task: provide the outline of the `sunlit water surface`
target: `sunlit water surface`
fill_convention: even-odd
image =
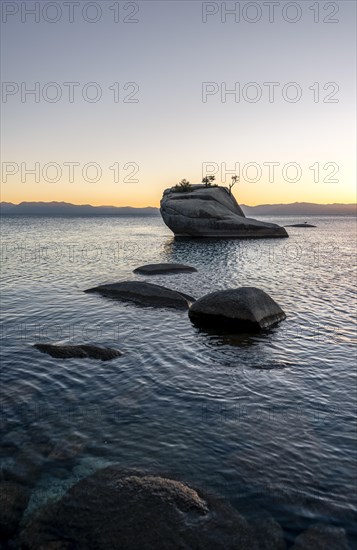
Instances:
[[[321,522],[346,528],[352,548],[356,545],[356,467],[354,415],[356,411],[355,328],[355,220],[345,217],[310,218],[316,229],[289,228],[290,239],[244,241],[234,240],[175,240],[159,217],[38,218],[34,217],[3,218],[2,275],[2,333],[0,449],[2,471],[33,487],[27,515],[52,498],[59,498],[69,486],[98,468],[112,463],[145,468],[185,480],[224,497],[248,516],[266,509],[282,524],[288,541],[311,523]],[[191,324],[186,312],[133,306],[82,292],[90,286],[127,279],[148,280],[199,297],[211,291],[242,286],[256,286],[268,292],[286,312],[287,320],[268,332],[253,336],[234,337],[200,331]],[[90,360],[56,360],[32,348],[37,341],[76,343],[90,342],[120,348],[126,355],[109,362]],[[183,262],[197,267],[198,273],[144,277],[131,273],[136,266],[156,262]],[[281,224],[301,222],[306,219],[275,218]]]

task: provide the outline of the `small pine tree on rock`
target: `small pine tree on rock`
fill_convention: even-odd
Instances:
[[[186,192],[190,190],[191,186],[190,182],[185,179],[182,179],[174,188],[176,192]]]
[[[239,181],[239,177],[237,175],[233,175],[231,178],[232,181],[231,182],[229,185],[229,193],[230,195],[232,191],[231,190],[233,186],[234,186],[237,181]]]
[[[215,180],[215,176],[211,175],[212,176],[206,176],[202,179],[202,183],[204,183],[206,187],[210,187]]]

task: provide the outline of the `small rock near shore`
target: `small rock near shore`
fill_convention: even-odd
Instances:
[[[137,268],[132,272],[145,275],[168,274],[197,272],[197,269],[191,266],[186,265],[177,263],[159,263],[155,264],[149,264],[141,266]]]
[[[104,361],[109,361],[124,354],[120,351],[115,349],[86,344],[78,345],[63,345],[55,344],[37,343],[33,346],[43,353],[46,353],[52,357],[64,359],[71,358],[85,358],[98,359]]]
[[[305,223],[299,223],[301,224],[296,224],[286,225],[283,227],[289,227],[306,228],[316,228],[317,226],[311,224]]]

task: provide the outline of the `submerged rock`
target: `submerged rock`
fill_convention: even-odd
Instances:
[[[24,443],[19,451],[14,456],[13,463],[2,468],[2,476],[4,480],[17,483],[15,484],[25,485],[29,487],[35,485],[42,472],[42,468],[46,460],[36,447],[30,443]]]
[[[291,548],[291,550],[348,550],[351,549],[347,540],[345,530],[334,526],[330,526],[322,524],[317,524],[312,526],[298,536],[295,540],[294,544]]]
[[[163,286],[145,282],[135,281],[124,281],[116,283],[103,285],[86,290],[85,293],[99,293],[104,296],[123,301],[133,302],[139,305],[158,307],[165,307],[181,309],[188,309],[189,306],[195,299],[183,293],[172,290]]]
[[[43,353],[48,353],[51,357],[64,359],[69,358],[87,358],[98,359],[104,361],[109,361],[124,354],[120,351],[112,348],[102,347],[87,344],[77,345],[66,345],[38,343],[33,346]]]
[[[58,442],[51,451],[48,456],[48,460],[61,461],[66,461],[71,460],[75,458],[82,453],[85,448],[87,444],[87,438],[80,435],[72,434],[68,439]]]
[[[230,289],[211,293],[197,300],[189,309],[189,317],[196,325],[203,326],[220,328],[243,332],[247,332],[258,331],[269,327],[285,319],[286,315],[277,303],[266,293],[260,289],[252,287],[242,287],[237,289]]]
[[[182,192],[177,192],[174,187],[165,190],[160,204],[160,211],[164,222],[173,232],[175,236],[194,237],[217,237],[250,238],[288,237],[286,229],[275,224],[256,220],[246,217],[234,197],[225,186],[207,187],[203,185],[192,185],[188,191]]]
[[[250,520],[250,524],[253,528],[258,541],[260,550],[286,550],[286,544],[284,538],[284,533],[282,527],[272,516],[266,515],[260,518],[255,518],[254,520]]]
[[[197,269],[193,267],[187,265],[175,263],[160,263],[156,264],[149,264],[139,267],[134,270],[134,273],[144,274],[145,275],[166,274],[188,272],[197,272]]]
[[[30,495],[29,491],[24,487],[15,483],[5,481],[0,483],[0,541],[12,537],[15,533],[22,517],[23,513],[27,506]]]
[[[135,471],[124,471],[112,466],[99,471],[75,484],[59,501],[51,503],[41,510],[27,525],[20,535],[22,547],[31,550],[38,549],[52,541],[70,541],[77,550],[109,550],[124,549],[129,550],[163,548],[170,550],[193,548],[199,550],[222,549],[258,550],[258,545],[251,528],[245,519],[231,507],[204,495],[181,482]]]

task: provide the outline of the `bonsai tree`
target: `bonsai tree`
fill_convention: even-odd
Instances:
[[[186,192],[190,190],[191,186],[190,182],[185,179],[182,179],[174,188],[176,192]]]
[[[211,175],[212,176],[206,176],[202,179],[202,183],[204,183],[206,187],[211,186],[213,182],[214,180],[215,182],[215,176]]]
[[[231,190],[233,186],[234,186],[237,181],[239,181],[239,177],[237,175],[233,175],[231,178],[232,181],[231,182],[229,185],[229,194],[231,194]]]

